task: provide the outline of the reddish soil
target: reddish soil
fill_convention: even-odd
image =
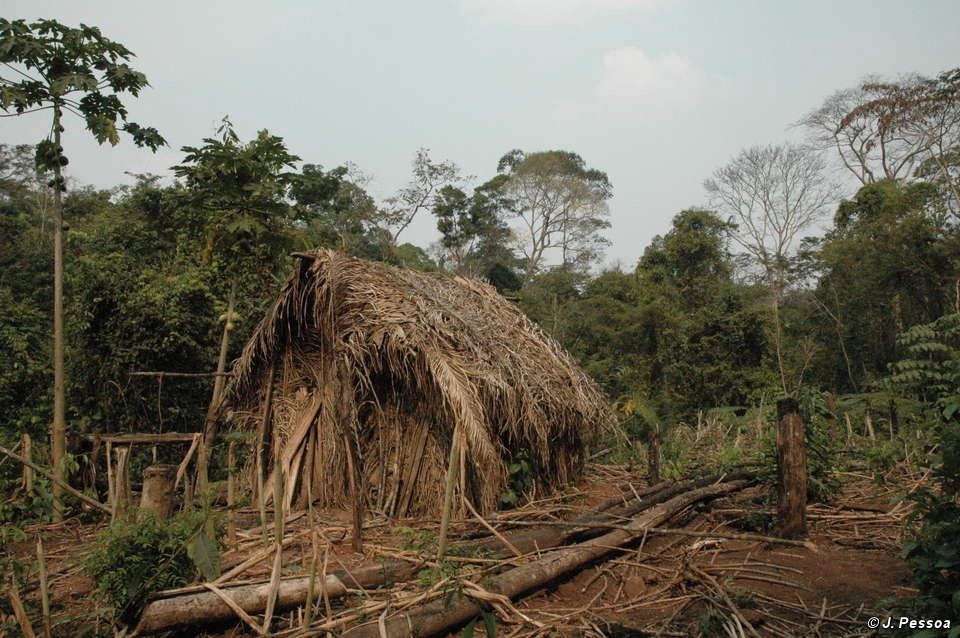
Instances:
[[[622,551],[567,580],[516,603],[514,609],[501,609],[497,636],[639,636],[643,635],[696,636],[728,635],[723,624],[733,622],[725,595],[760,636],[823,636],[868,635],[865,622],[886,598],[909,595],[907,568],[898,557],[902,512],[890,506],[890,491],[877,488],[867,477],[849,476],[843,494],[830,506],[811,506],[809,522],[811,546],[783,545],[723,538],[724,534],[765,533],[743,523],[766,515],[758,487],[692,512],[672,526],[718,535],[714,539],[669,535],[650,536],[641,546]],[[79,567],[102,523],[85,525],[73,520],[61,524],[30,527],[30,540],[16,545],[14,550],[26,563],[35,560],[35,536],[42,535],[51,581],[55,634],[75,630],[97,612],[92,584]],[[316,514],[332,546],[331,569],[380,558],[392,551],[409,553],[417,550],[418,534],[435,534],[436,522],[413,521],[373,523],[368,529],[367,557],[351,552],[348,515],[331,511]],[[569,517],[616,493],[616,476],[601,473],[584,482],[576,495],[566,501],[546,500],[532,510],[536,517]],[[304,516],[290,523],[288,534],[302,534],[284,552],[285,574],[303,573],[309,566],[313,548]],[[261,546],[256,513],[247,511],[237,525],[249,532],[240,535],[241,551],[228,551],[222,556],[224,566],[236,564]],[[23,590],[24,598],[35,611],[39,597],[34,570]],[[267,579],[270,565],[266,560],[242,576],[247,580]],[[336,609],[347,609],[358,600],[335,603]],[[217,635],[244,634],[240,627]],[[484,635],[478,625],[475,636]],[[468,531],[461,525],[454,532]]]

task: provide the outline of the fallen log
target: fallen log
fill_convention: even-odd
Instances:
[[[193,626],[226,621],[236,618],[235,610],[222,599],[224,594],[248,614],[257,614],[265,611],[269,590],[267,582],[234,586],[219,582],[220,593],[209,591],[194,591],[151,601],[143,611],[135,634],[144,635],[186,626]],[[515,531],[504,534],[517,551],[523,553],[552,549],[575,539],[598,535],[605,530],[596,528],[596,524],[617,522],[670,499],[683,492],[717,482],[717,476],[693,481],[683,481],[672,484],[663,483],[637,492],[637,496],[627,497],[627,505],[605,514],[589,514],[565,523]],[[323,593],[330,598],[345,596],[348,589],[370,589],[411,579],[424,565],[408,561],[392,560],[347,572],[343,570],[328,575],[324,582],[315,579],[315,595]],[[311,578],[305,576],[282,580],[275,609],[282,610],[305,604]],[[484,550],[493,552],[493,557],[512,554],[498,537],[493,536],[485,539],[452,544],[449,554],[471,553]],[[601,503],[609,507],[625,499],[618,497]]]
[[[487,592],[512,599],[539,588],[558,578],[598,560],[642,535],[650,528],[659,526],[693,503],[717,497],[740,489],[749,484],[745,479],[698,488],[678,495],[654,507],[625,527],[573,546],[555,550],[540,559],[501,573],[495,577],[486,579],[483,585]],[[438,601],[404,613],[353,628],[343,634],[343,638],[378,638],[383,635],[393,638],[409,638],[433,636],[446,633],[484,612],[483,604],[471,598],[463,597],[454,602]]]
[[[210,591],[154,600],[145,609],[135,630],[134,635],[145,635],[180,627],[194,626],[230,620],[237,617],[235,607],[247,613],[256,613],[264,611],[270,592],[270,581],[258,583],[231,587],[220,585],[219,593]],[[281,580],[277,592],[275,610],[281,610],[304,604],[311,580],[315,581],[315,590],[324,591],[331,597],[344,596],[349,589],[361,589],[375,587],[409,577],[420,567],[413,564],[403,564],[410,572],[394,572],[390,564],[367,566],[350,571],[342,570],[327,574],[326,578],[299,577]],[[225,601],[223,597],[228,597],[234,605]]]

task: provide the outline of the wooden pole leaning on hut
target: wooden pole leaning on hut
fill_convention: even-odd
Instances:
[[[459,465],[460,451],[460,427],[455,427],[452,438],[447,470],[445,485],[444,499],[442,507],[441,524],[439,533],[438,560],[442,559],[447,548],[449,525],[452,513],[453,501]]]
[[[807,471],[804,424],[800,415],[798,402],[792,398],[784,398],[777,403],[777,414],[778,418],[776,439],[778,478],[777,534],[787,539],[806,536]]]

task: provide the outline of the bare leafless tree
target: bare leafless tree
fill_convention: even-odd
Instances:
[[[435,162],[430,158],[428,148],[419,148],[412,163],[413,174],[410,182],[384,202],[384,215],[389,226],[394,229],[392,239],[395,243],[400,235],[409,225],[420,211],[431,209],[437,196],[443,187],[461,185],[466,181],[456,164],[449,161]]]
[[[828,97],[820,107],[806,115],[799,123],[810,131],[810,138],[819,150],[834,149],[844,167],[864,185],[884,179],[899,179],[911,176],[926,149],[925,141],[907,134],[893,123],[895,113],[891,106],[875,104],[873,109],[862,108],[878,98],[877,79],[870,78],[858,87],[841,90]]]
[[[884,179],[905,180],[920,178],[935,182],[942,188],[947,209],[956,216],[960,216],[960,69],[954,69],[929,78],[914,74],[902,77],[894,82],[871,77],[866,79],[857,87],[840,91],[831,96],[818,108],[805,116],[799,123],[809,131],[811,140],[821,150],[834,149],[844,167],[864,185]]]
[[[784,292],[787,286],[790,261],[794,247],[803,232],[822,217],[837,201],[837,188],[826,178],[826,167],[822,155],[814,149],[791,144],[747,148],[703,183],[713,206],[736,225],[730,237],[747,252],[761,269],[761,273],[770,290],[775,323],[774,339],[779,370],[784,391],[788,391],[788,380],[784,364],[780,312]]]

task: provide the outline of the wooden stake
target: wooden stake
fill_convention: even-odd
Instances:
[[[260,516],[264,547],[268,546],[267,529],[267,520],[264,490],[264,470],[263,457],[266,433],[271,414],[274,372],[274,368],[272,364],[267,373],[267,381],[257,434],[255,451],[256,492]]]
[[[649,432],[648,439],[648,480],[649,484],[654,485],[660,482],[661,478],[660,457],[660,448],[661,438],[659,430],[654,428]]]
[[[130,447],[118,447],[116,451],[115,500],[113,504],[114,516],[121,514],[127,509],[131,495],[128,462]]]
[[[48,580],[43,547],[42,540],[38,534],[36,549],[37,553],[41,601],[42,619],[44,635],[46,638],[50,638],[51,634],[50,604]]]
[[[899,430],[899,422],[897,409],[895,401],[891,396],[888,403],[889,417],[889,429],[890,441],[894,440],[896,434]]]
[[[234,512],[235,496],[235,442],[231,440],[228,446],[228,454],[227,458],[228,468],[227,485],[228,525],[228,544],[236,550],[237,546],[236,513]]]
[[[439,535],[438,560],[442,560],[447,548],[449,526],[452,510],[454,493],[457,482],[457,476],[459,465],[460,430],[458,426],[454,431],[452,438],[445,485],[445,489],[440,531]]]
[[[791,397],[779,401],[777,405],[778,425],[777,429],[778,491],[777,526],[778,535],[787,538],[804,537],[806,533],[807,473],[804,425],[800,416],[798,402]]]
[[[838,414],[838,408],[836,395],[831,392],[826,392],[826,407],[829,414],[827,417],[831,437],[835,440],[839,438],[837,414]]]
[[[23,487],[26,493],[31,494],[33,487],[33,470],[26,462],[23,466]],[[24,433],[21,438],[21,453],[25,460],[32,462],[32,443],[29,434]]]
[[[282,465],[282,456],[279,445],[274,444],[274,494],[273,498],[274,514],[275,556],[271,577],[263,626],[261,632],[261,636],[268,636],[281,580],[284,525],[284,469]]]
[[[867,433],[872,442],[876,440],[872,419],[872,411],[869,405],[865,410],[864,420]]]
[[[363,517],[362,506],[362,496],[359,491],[357,477],[357,469],[354,457],[354,451],[349,435],[343,434],[343,443],[345,447],[349,485],[352,499],[353,519],[353,547],[356,552],[362,553],[362,521]]]
[[[107,478],[108,486],[108,493],[107,500],[111,507],[112,507],[115,501],[115,496],[116,488],[112,466],[112,442],[107,440],[105,448]],[[115,519],[114,514],[111,512],[111,523]]]

